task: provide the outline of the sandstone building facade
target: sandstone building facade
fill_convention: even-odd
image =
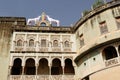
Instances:
[[[0,80],[102,80],[115,80],[119,80],[120,78],[119,73],[120,75],[120,19],[120,2],[119,0],[115,0],[107,3],[91,10],[88,14],[84,16],[78,21],[77,21],[75,25],[67,27],[63,26],[60,26],[60,25],[59,21],[49,17],[49,16],[44,13],[42,13],[40,17],[29,19],[26,23],[26,18],[22,17],[0,17],[0,72],[1,72],[0,76]]]

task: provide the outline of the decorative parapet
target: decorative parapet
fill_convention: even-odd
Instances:
[[[48,26],[52,25],[55,26],[53,25],[59,26],[60,24],[59,20],[54,19],[50,17],[43,12],[40,17],[39,15],[37,18],[28,19],[27,24],[27,25],[31,25],[44,26]]]

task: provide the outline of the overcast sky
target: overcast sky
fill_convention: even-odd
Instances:
[[[82,11],[86,10],[90,10],[91,6],[95,1],[96,0],[0,0],[0,16],[8,16],[12,17],[10,16],[21,17],[26,17],[27,19],[30,18],[34,18],[40,16],[42,12],[44,12],[51,17],[55,19],[60,20],[60,25],[64,26],[68,26],[75,23],[76,22],[80,19]]]

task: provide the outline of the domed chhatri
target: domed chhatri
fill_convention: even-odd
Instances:
[[[59,26],[60,24],[59,20],[54,19],[45,14],[45,12],[44,12],[40,15],[42,16],[38,16],[37,18],[33,18],[29,19],[28,18],[27,25],[31,25],[44,26],[52,26],[50,25],[55,26]]]

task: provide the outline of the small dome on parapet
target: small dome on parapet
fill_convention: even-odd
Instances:
[[[54,19],[49,17],[49,16],[44,13],[46,12],[42,12],[41,16],[39,16],[36,18],[34,18],[28,19],[27,24],[28,25],[41,26],[52,26],[50,25],[55,26],[59,26],[60,24],[59,25],[59,20]]]

